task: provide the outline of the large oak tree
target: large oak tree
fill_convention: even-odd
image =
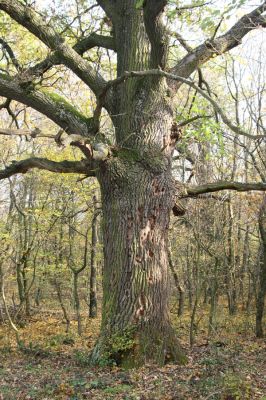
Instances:
[[[196,187],[186,187],[175,182],[172,172],[172,160],[176,142],[181,141],[179,128],[175,122],[175,108],[182,84],[189,85],[209,101],[224,123],[237,134],[250,137],[255,140],[265,140],[263,135],[253,136],[231,122],[218,103],[190,79],[191,74],[211,59],[229,51],[240,44],[243,37],[256,28],[266,26],[266,1],[238,21],[223,35],[211,38],[195,48],[188,46],[177,31],[180,43],[189,52],[183,58],[177,59],[174,67],[169,68],[169,45],[170,35],[163,22],[168,5],[167,0],[99,0],[98,3],[112,27],[112,35],[105,36],[94,33],[79,40],[72,46],[57,28],[26,2],[17,0],[0,0],[0,9],[25,28],[50,49],[50,53],[44,60],[28,68],[22,68],[9,44],[2,41],[16,69],[14,74],[0,73],[0,95],[9,101],[15,100],[38,111],[54,122],[69,135],[69,142],[80,149],[84,157],[81,161],[68,161],[58,162],[41,158],[31,158],[13,163],[0,172],[0,180],[36,168],[61,173],[81,173],[87,176],[96,176],[100,184],[103,212],[104,267],[102,321],[100,336],[92,353],[92,362],[97,363],[110,360],[127,365],[140,365],[148,361],[164,363],[166,359],[181,362],[184,358],[169,319],[168,308],[168,262],[167,239],[170,215],[174,208],[175,215],[182,211],[178,199],[226,189],[238,190],[266,190],[266,183],[215,182]],[[61,64],[72,71],[96,96],[97,106],[92,117],[87,118],[71,105],[46,91],[42,90],[42,76],[52,68]],[[82,55],[94,47],[103,47],[117,52],[117,79],[106,81],[95,66]],[[103,107],[108,113],[115,129],[112,147],[99,131],[101,111]],[[0,133],[5,135],[26,134],[34,137],[43,136],[39,130],[23,132],[2,129]],[[56,135],[55,140],[60,141],[60,135]]]

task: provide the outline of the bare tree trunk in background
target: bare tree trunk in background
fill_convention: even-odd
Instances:
[[[193,299],[193,293],[192,276],[190,258],[190,247],[188,243],[186,250],[186,282],[188,297],[189,308],[190,310],[192,309]]]
[[[82,331],[82,323],[81,318],[80,303],[78,285],[79,276],[83,270],[87,267],[88,242],[88,235],[89,229],[87,229],[85,235],[84,251],[83,258],[82,266],[78,268],[75,265],[72,249],[73,240],[72,243],[70,240],[70,254],[68,262],[68,265],[72,272],[73,280],[73,289],[74,309],[75,309],[78,326],[78,333],[81,337]],[[69,227],[70,231],[72,230]]]
[[[91,235],[91,267],[90,271],[89,290],[89,318],[93,318],[97,317],[97,264],[96,258],[98,237],[97,234],[97,225],[98,217],[100,212],[98,208],[98,200],[96,194],[93,198],[94,208],[94,213],[92,221]]]
[[[196,253],[194,264],[195,274],[194,272],[195,290],[194,302],[191,315],[190,324],[190,330],[189,334],[190,346],[192,347],[194,344],[195,338],[195,334],[197,331],[197,329],[196,316],[202,288],[201,285],[199,273],[200,261],[200,246],[199,242],[197,242]]]
[[[249,227],[250,226],[246,225],[246,229],[244,237],[243,249],[243,253],[241,269],[240,274],[240,297],[242,305],[242,309],[245,310],[247,307],[247,303],[248,303],[245,297],[245,286],[244,284],[246,280],[246,276],[248,273],[248,266],[250,262],[250,255],[249,234]],[[250,285],[250,277],[248,277],[248,289]],[[249,296],[249,288],[248,290],[248,298]]]
[[[256,306],[257,310],[256,315],[256,337],[264,337],[263,324],[263,318],[265,302],[266,290],[266,196],[264,196],[263,204],[262,204],[259,215],[259,229],[261,238],[261,242],[259,262],[259,287],[257,297]]]
[[[66,324],[66,333],[70,332],[69,331],[70,323],[71,323],[66,308],[64,304],[62,293],[61,286],[57,279],[56,278],[53,282],[54,286],[55,286],[57,295],[58,297],[59,303],[61,307]]]
[[[236,285],[236,270],[235,255],[234,232],[234,218],[233,207],[231,201],[231,196],[228,202],[228,216],[229,220],[228,241],[228,251],[227,260],[226,283],[226,287],[228,302],[228,310],[230,315],[234,315],[237,310],[237,301],[236,296],[237,298]]]
[[[218,300],[218,287],[219,289],[218,274],[219,262],[218,258],[215,258],[215,263],[214,268],[213,275],[210,286],[210,309],[209,316],[208,335],[210,336],[216,329],[216,316]]]
[[[168,253],[169,266],[173,277],[173,278],[175,285],[179,295],[178,300],[178,316],[180,316],[183,314],[184,308],[184,289],[181,284],[176,271],[173,263],[171,249],[169,244]]]
[[[81,313],[80,311],[80,302],[78,290],[78,284],[79,272],[73,271],[73,290],[74,306],[76,314],[77,321],[78,327],[78,333],[81,337],[82,331]]]

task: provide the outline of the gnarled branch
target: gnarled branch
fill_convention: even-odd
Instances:
[[[85,37],[76,43],[73,48],[78,54],[82,56],[85,52],[95,47],[101,47],[112,50],[116,51],[115,41],[113,37],[109,36],[99,35],[95,33],[91,33],[91,34]],[[51,53],[53,54],[48,55],[45,59],[39,62],[35,65],[29,68],[24,72],[27,82],[32,81],[37,78],[40,77],[51,68],[62,63],[62,61],[56,53]]]
[[[19,71],[21,70],[21,67],[13,51],[13,50],[9,44],[2,38],[0,38],[0,44],[4,50],[8,53],[10,59],[18,72]]]
[[[116,51],[116,49],[115,40],[113,36],[109,36],[101,35],[95,33],[91,33],[91,34],[85,37],[76,43],[73,47],[73,48],[78,54],[83,55],[85,52],[94,47],[103,47],[103,48],[111,50]]]
[[[89,118],[85,117],[63,99],[58,96],[54,96],[50,93],[41,91],[30,90],[28,87],[24,89],[22,85],[14,79],[13,80],[8,76],[0,74],[0,95],[7,98],[15,100],[33,108],[34,109],[45,115],[68,133],[79,134],[83,136],[89,136]]]
[[[32,157],[28,159],[13,162],[3,170],[0,170],[0,180],[7,178],[20,173],[24,174],[30,170],[34,168],[42,170],[46,170],[51,172],[60,173],[73,173],[84,174],[87,176],[95,176],[91,163],[87,160],[75,161],[71,161],[65,160],[60,162],[56,162],[43,158]]]
[[[220,55],[228,51],[241,44],[241,41],[245,35],[254,29],[258,28],[259,26],[266,27],[266,17],[262,15],[266,10],[266,0],[262,4],[251,12],[245,15],[230,29],[224,34],[215,39],[208,40],[204,43],[196,48],[182,59],[173,69],[172,72],[183,77],[189,77],[193,71],[194,71],[213,57]]]
[[[166,72],[159,69],[151,69],[153,70],[139,71],[127,71],[119,77],[113,80],[108,81],[104,89],[104,90],[100,96],[103,97],[107,92],[110,87],[120,84],[126,80],[130,78],[135,78],[149,76],[153,76],[164,77],[170,80],[177,81],[181,83],[184,83],[195,89],[198,92],[207,100],[211,103],[215,110],[221,117],[222,121],[234,132],[239,135],[245,136],[251,139],[265,139],[266,135],[252,135],[245,131],[240,127],[233,124],[223,111],[217,102],[196,84],[192,81],[181,76]]]
[[[47,22],[40,17],[33,9],[22,4],[16,0],[8,1],[10,0],[0,0],[0,9],[6,12],[10,17],[29,30],[34,35],[50,48],[51,50],[56,52],[56,54],[62,61],[62,63],[72,70],[83,82],[87,84],[96,95],[102,91],[105,84],[105,81],[97,71],[91,67],[90,63],[82,58],[73,48],[66,43],[62,37],[58,34],[54,28],[47,24]]]
[[[224,181],[216,181],[218,182],[208,183],[193,187],[188,187],[183,191],[181,196],[182,198],[191,197],[196,197],[203,194],[215,192],[223,190],[232,190],[240,192],[253,191],[266,191],[266,183],[261,182],[255,183],[230,182]]]
[[[34,130],[26,129],[10,129],[0,128],[0,135],[7,136],[14,136],[30,138],[36,138],[37,136],[43,138],[56,139],[56,136],[54,135],[42,133],[38,128],[32,129]]]

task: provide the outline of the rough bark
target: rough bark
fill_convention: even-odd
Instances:
[[[171,127],[173,119],[173,105],[168,93],[165,79],[161,75],[127,80],[115,88],[117,96],[119,116],[116,120],[116,135],[117,149],[113,152],[113,156],[103,164],[97,175],[101,188],[103,219],[104,266],[103,273],[103,309],[101,334],[92,354],[92,362],[114,362],[128,367],[141,365],[147,362],[154,362],[162,364],[170,360],[182,362],[185,358],[177,341],[176,334],[171,326],[168,311],[169,282],[168,273],[167,235],[170,215],[174,202],[176,188],[171,173],[171,158],[174,142],[171,138]],[[122,2],[115,28],[118,57],[118,74],[123,74],[125,70],[141,70],[149,67],[150,63],[158,60],[158,53],[152,61],[150,55],[152,30],[147,35],[141,10],[136,9],[135,2],[129,0]]]
[[[117,158],[109,161],[102,172],[101,184],[103,207],[104,272],[103,277],[103,314],[101,335],[92,355],[92,361],[98,364],[102,360],[108,360],[124,366],[137,366],[149,361],[155,361],[162,364],[168,360],[182,361],[184,358],[169,320],[168,309],[169,286],[168,271],[167,235],[170,213],[173,203],[174,184],[169,168],[164,171],[156,173],[143,165],[144,161],[136,161],[134,152],[130,151],[118,154]]]

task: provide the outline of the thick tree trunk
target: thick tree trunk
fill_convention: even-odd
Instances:
[[[110,361],[127,367],[140,365],[148,361],[152,361],[162,364],[168,360],[182,361],[184,358],[169,320],[168,307],[169,284],[168,273],[167,234],[170,214],[173,204],[174,185],[169,168],[158,174],[146,167],[146,160],[134,151],[128,150],[118,152],[117,157],[107,162],[101,180],[103,211],[104,266],[103,283],[103,314],[101,335],[92,354],[92,361],[96,363]]]
[[[168,310],[169,283],[168,273],[167,235],[171,209],[174,205],[175,186],[171,174],[171,158],[176,139],[171,134],[173,118],[173,102],[169,88],[164,79],[156,77],[147,77],[143,79],[130,79],[114,88],[116,98],[112,119],[116,128],[116,144],[112,151],[112,155],[96,173],[101,187],[103,214],[103,234],[104,256],[103,281],[103,317],[100,337],[92,353],[92,363],[112,362],[129,367],[151,362],[162,364],[169,360],[184,361],[175,333],[170,324]],[[117,49],[117,64],[118,76],[125,71],[164,67],[167,44],[160,22],[160,17],[152,7],[143,14],[133,0],[124,0],[114,18]],[[152,21],[150,25],[147,11]]]

